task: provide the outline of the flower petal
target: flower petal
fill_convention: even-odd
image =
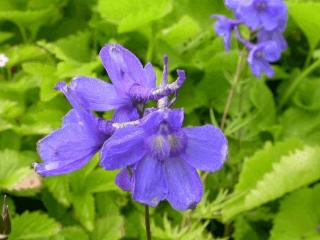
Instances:
[[[156,75],[153,67],[151,63],[148,63],[144,68],[145,75],[146,77],[146,81],[144,85],[145,86],[149,88],[155,88],[156,86]]]
[[[118,92],[127,93],[132,85],[135,83],[142,85],[146,82],[143,66],[137,57],[131,52],[127,49],[118,44],[109,44],[102,48],[99,55],[106,70],[110,79],[115,86]]]
[[[227,152],[227,139],[219,128],[217,128],[212,125],[207,125],[199,127],[184,128],[183,130],[187,137],[187,146],[184,153],[179,156],[185,160],[185,161],[193,167],[201,170],[208,171],[215,171],[221,168],[226,158]]]
[[[122,190],[126,191],[131,192],[132,186],[132,177],[130,175],[128,168],[124,168],[117,174],[115,182]]]
[[[71,84],[70,88],[75,94],[79,100],[82,106],[86,109],[96,111],[106,111],[118,108],[127,104],[128,99],[120,97],[117,93],[113,85],[103,81],[99,79],[80,76],[75,78],[74,78]]]
[[[35,163],[36,170],[40,175],[49,176],[63,174],[76,170],[80,168],[87,163],[100,148],[109,135],[105,134],[99,130],[97,117],[96,118],[89,113],[72,110],[68,114],[64,120],[64,126],[50,134],[38,142],[37,146],[37,150],[44,163]]]
[[[112,170],[122,168],[131,165],[140,160],[144,157],[145,153],[144,142],[144,132],[142,128],[133,126],[129,126],[124,128],[117,130],[105,143],[102,148],[101,155],[101,166],[108,170]]]
[[[139,118],[139,115],[137,110],[136,107],[128,105],[117,109],[113,116],[112,121],[117,122],[126,122],[136,120]]]
[[[143,159],[137,163],[136,169],[134,173],[134,182],[133,197],[135,201],[154,207],[157,206],[160,201],[166,198],[167,192],[167,187],[163,170],[163,163],[149,156]]]
[[[200,201],[203,194],[203,189],[201,181],[197,171],[183,160],[179,158],[169,158],[165,163],[165,170],[166,178],[168,186],[168,191],[167,200],[169,201],[173,208],[183,211],[185,210],[194,208]]]

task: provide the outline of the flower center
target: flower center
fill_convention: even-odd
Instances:
[[[258,0],[255,4],[255,8],[259,11],[262,11],[266,9],[268,5],[267,1],[263,0],[259,1]]]
[[[168,157],[172,157],[177,156],[184,151],[187,142],[187,138],[184,133],[183,131],[170,131],[170,127],[166,124],[161,124],[156,134],[153,135],[148,138],[145,143],[150,152],[153,157],[161,161],[162,161],[168,158]]]
[[[264,59],[264,52],[260,50],[261,51],[257,51],[255,54],[255,57],[258,58],[262,59],[263,57]]]

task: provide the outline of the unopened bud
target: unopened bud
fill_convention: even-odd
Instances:
[[[3,233],[5,234],[9,234],[11,231],[11,224],[9,212],[9,208],[7,204],[6,196],[5,194],[4,199],[2,213],[2,217],[4,225],[4,228]]]

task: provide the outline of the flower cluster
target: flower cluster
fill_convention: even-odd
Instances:
[[[198,173],[196,169],[213,172],[221,168],[227,154],[227,141],[221,130],[211,125],[182,128],[184,113],[182,109],[174,109],[170,108],[174,101],[177,92],[185,80],[185,73],[182,69],[177,71],[178,79],[172,83],[168,84],[168,57],[164,58],[163,78],[160,86],[156,87],[156,76],[153,66],[149,63],[144,67],[135,55],[123,47],[117,44],[108,44],[100,52],[100,57],[112,84],[98,79],[80,76],[73,79],[70,85],[61,82],[56,85],[56,89],[63,92],[73,108],[63,119],[62,127],[38,142],[38,152],[44,163],[34,163],[35,171],[44,176],[50,176],[68,173],[84,166],[96,153],[100,151],[100,166],[107,170],[121,169],[116,178],[116,184],[124,190],[131,192],[134,200],[153,207],[163,200],[167,200],[175,209],[182,210],[193,208],[201,199],[203,192],[202,184]],[[112,120],[106,120],[95,115],[95,111],[103,111],[115,110]],[[148,101],[157,101],[157,107],[144,109]]]
[[[282,52],[287,48],[287,44],[283,34],[285,30],[288,16],[287,15],[287,7],[283,0],[225,0],[225,5],[234,12],[235,19],[230,19],[222,15],[212,15],[217,21],[214,26],[215,31],[219,36],[223,37],[226,50],[230,50],[231,36],[234,31],[239,42],[241,42],[249,51],[248,59],[247,59],[252,71],[255,76],[261,76],[263,72],[269,77],[273,77],[274,71],[269,64],[280,59]],[[243,38],[240,34],[239,27],[241,25],[245,25],[249,28],[251,33],[250,36],[255,40],[254,43],[249,40]]]

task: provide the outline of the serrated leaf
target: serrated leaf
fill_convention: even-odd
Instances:
[[[100,0],[98,3],[98,10],[101,15],[104,19],[113,23],[118,24],[118,29],[120,33],[131,31],[136,29],[147,24],[164,16],[169,13],[172,9],[172,0],[156,0],[152,1],[144,0],[130,0],[132,1],[122,0],[115,1],[109,0]]]
[[[92,238],[90,239],[95,240],[104,240],[115,239],[113,240],[121,239],[124,233],[124,221],[121,215],[109,215],[105,217],[97,220],[94,231],[93,232],[91,236]]]
[[[0,154],[0,188],[9,189],[13,188],[15,184],[16,184],[20,181],[27,176],[32,173],[31,164],[30,159],[19,153],[15,151],[6,149],[8,150],[1,151]]]
[[[12,220],[12,231],[9,236],[9,240],[32,239],[30,240],[42,239],[50,236],[55,234],[59,232],[60,228],[59,224],[54,220],[48,217],[47,215],[40,212],[25,212],[21,215],[16,217]]]
[[[95,209],[94,197],[90,194],[89,193],[85,193],[80,195],[73,194],[72,197],[72,201],[76,218],[77,218],[82,225],[86,227],[90,232],[94,229]]]
[[[70,206],[70,188],[68,180],[69,180],[69,176],[67,175],[63,175],[65,176],[57,176],[49,177],[44,179],[44,184],[47,186],[49,190],[58,202],[65,206]]]
[[[270,240],[283,240],[304,239],[313,240],[320,239],[319,225],[320,221],[320,207],[319,203],[320,195],[320,186],[319,184],[312,188],[308,188],[299,190],[294,192],[287,197],[281,202],[280,209],[274,220],[274,226],[271,232]]]
[[[58,235],[51,238],[49,239],[52,240],[89,240],[88,234],[81,228],[77,226],[73,226],[71,227],[67,227],[62,230]]]
[[[97,169],[92,172],[86,179],[85,184],[86,191],[92,193],[102,192],[105,191],[116,190],[120,189],[114,183],[116,173],[114,170],[113,172],[104,170],[105,169]]]
[[[191,38],[195,37],[200,31],[200,27],[196,21],[188,15],[185,15],[181,17],[181,18],[178,22],[168,28],[162,30],[160,35],[160,39],[161,39],[167,43],[172,47],[177,48],[182,47],[182,46],[185,42]]]
[[[302,142],[296,139],[290,139],[285,141],[277,143],[273,145],[271,143],[267,143],[264,148],[258,151],[251,157],[246,160],[243,166],[239,179],[239,181],[235,188],[237,192],[244,191],[251,188],[255,187],[255,185],[263,175],[271,171],[273,164],[279,162],[281,157],[288,154],[298,148],[302,148],[303,146]]]
[[[60,17],[59,10],[53,5],[49,5],[48,7],[41,9],[32,9],[34,10],[26,9],[12,9],[8,10],[0,9],[0,20],[6,20],[10,21],[14,23],[19,27],[23,37],[26,42],[27,38],[24,29],[29,29],[31,33],[31,37],[34,38],[37,32],[41,26],[55,21]]]
[[[251,157],[247,159],[244,164],[240,175],[238,184],[235,186],[234,197],[229,200],[225,204],[222,209],[222,213],[224,220],[228,220],[239,213],[246,210],[251,208],[245,204],[245,200],[248,193],[249,194],[251,190],[255,188],[257,183],[262,179],[265,174],[272,171],[273,165],[274,164],[279,162],[282,156],[284,156],[292,152],[297,149],[301,149],[304,145],[298,140],[293,139],[291,140],[287,140],[283,142],[279,142],[273,145],[268,142],[263,149],[258,151]]]
[[[44,101],[48,101],[58,94],[58,93],[59,92],[54,89],[55,83],[59,81],[59,80],[56,74],[56,68],[52,65],[40,63],[26,63],[22,65],[25,72],[26,72],[36,79],[40,84],[40,100]]]
[[[11,67],[24,62],[32,60],[41,60],[41,59],[46,57],[45,52],[44,50],[36,46],[32,45],[18,45],[20,46],[15,46],[11,48],[10,49],[7,53],[9,59],[8,66]]]
[[[262,179],[257,184],[255,188],[250,191],[245,200],[245,205],[250,209],[282,196],[288,192],[292,191],[320,179],[320,147],[306,147],[302,150],[296,150],[295,152],[281,158],[280,162],[274,164],[272,171],[264,175]]]

